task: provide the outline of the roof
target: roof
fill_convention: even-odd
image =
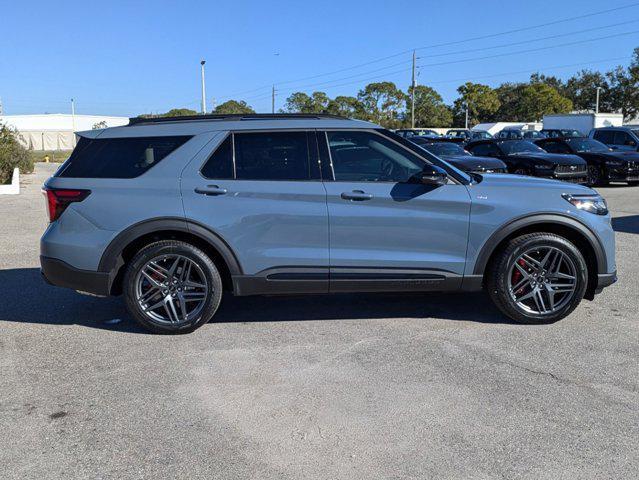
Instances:
[[[131,120],[128,125],[102,130],[99,138],[134,137],[172,135],[195,135],[201,133],[215,131],[224,131],[284,129],[303,129],[326,128],[334,129],[373,128],[381,128],[377,125],[369,122],[328,115],[288,114],[252,114],[248,115],[205,115],[181,117],[137,118]],[[92,133],[93,132],[78,132],[83,136],[96,137],[97,132]]]

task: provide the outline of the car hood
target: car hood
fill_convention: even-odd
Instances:
[[[538,177],[516,175],[510,174],[492,174],[483,176],[482,177],[481,185],[485,188],[515,187],[518,189],[528,189],[532,190],[541,189],[553,189],[576,194],[591,194],[595,193],[593,189],[582,185],[569,183],[557,180]]]
[[[601,158],[607,160],[613,160],[631,162],[639,162],[639,152],[626,151],[620,152],[622,151],[611,152],[581,152],[584,156],[588,156]]]
[[[468,155],[444,155],[446,156],[441,156],[441,158],[459,168],[463,170],[472,170],[476,169],[478,170],[491,169],[489,170],[498,169],[505,169],[506,165],[500,160],[494,158]]]
[[[586,162],[579,156],[571,154],[557,154],[541,152],[525,152],[527,153],[513,154],[508,155],[509,158],[518,159],[527,159],[533,161],[548,162],[557,165],[581,165]]]

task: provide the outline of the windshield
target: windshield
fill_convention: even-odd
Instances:
[[[570,145],[572,149],[578,152],[605,152],[610,151],[610,148],[600,142],[596,140],[585,138],[576,138],[572,139],[567,139],[566,142]]]
[[[484,131],[474,131],[476,132],[472,132],[472,135],[473,139],[490,139],[494,137],[488,132]]]
[[[580,132],[576,130],[561,130],[561,132],[562,136],[567,137],[583,137],[584,135]]]
[[[632,129],[632,132],[637,136],[639,136],[639,129]]]
[[[500,145],[501,149],[507,154],[513,154],[529,152],[544,152],[544,150],[531,142],[527,141],[510,141],[508,142],[501,142]]]
[[[442,156],[451,155],[471,155],[458,145],[451,143],[432,143],[430,144],[421,144],[422,147],[428,151],[436,155],[444,155]]]

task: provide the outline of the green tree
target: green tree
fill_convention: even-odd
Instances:
[[[337,115],[349,118],[355,118],[364,119],[366,116],[363,106],[356,97],[349,96],[338,96],[329,101],[326,112],[330,114]]]
[[[496,112],[491,116],[487,118],[487,120],[494,121],[504,121],[513,122],[524,121],[520,116],[519,102],[522,94],[522,90],[528,85],[525,83],[507,83],[502,84],[494,90],[500,103],[500,106]]]
[[[0,185],[11,179],[15,167],[19,168],[21,173],[29,173],[33,171],[33,161],[24,147],[18,142],[18,132],[0,123]]]
[[[368,85],[358,93],[358,99],[361,103],[366,114],[367,119],[388,128],[397,128],[402,126],[402,124],[406,95],[391,82],[377,82]]]
[[[458,87],[457,91],[460,97],[454,101],[453,112],[456,124],[463,124],[465,117],[465,106],[468,105],[469,126],[474,125],[492,119],[494,113],[497,112],[501,104],[495,91],[486,85],[468,82]]]
[[[183,116],[191,116],[196,115],[199,113],[194,110],[186,108],[174,108],[176,109],[172,109],[165,113],[160,115],[162,117]]]
[[[445,105],[441,96],[438,92],[427,86],[419,85],[415,87],[415,127],[448,127],[452,125],[453,117],[452,113],[449,107]],[[410,86],[406,98],[406,123],[410,125],[412,105],[411,94],[414,87]]]
[[[219,105],[214,109],[213,113],[218,114],[248,114],[255,113],[254,109],[248,105],[245,101],[229,100]]]
[[[557,77],[553,76],[548,76],[544,74],[537,72],[530,76],[530,84],[537,83],[541,83],[546,84],[556,89],[559,93],[564,94],[564,90],[565,86],[562,80]]]
[[[622,111],[625,121],[630,121],[635,119],[639,113],[639,47],[634,50],[632,60],[627,70],[620,66],[609,72],[606,75],[610,88],[609,92],[611,109],[613,111]]]
[[[569,113],[573,107],[572,101],[569,99],[560,95],[558,91],[550,85],[542,83],[532,83],[522,89],[519,104],[519,114],[521,121],[540,121],[545,114],[550,114]]]
[[[320,91],[312,93],[310,96],[303,92],[296,92],[288,97],[282,111],[290,113],[326,113],[330,100],[327,94]]]
[[[612,105],[611,101],[612,97],[610,94],[610,86],[605,75],[601,73],[587,70],[582,70],[567,80],[563,94],[572,101],[574,109],[580,111],[595,111],[597,87],[602,87],[603,91],[600,94],[600,111],[611,111]]]

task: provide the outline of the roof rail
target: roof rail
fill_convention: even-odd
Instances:
[[[326,118],[347,120],[348,118],[336,115],[328,114],[280,113],[270,114],[265,113],[261,114],[208,114],[184,116],[156,117],[144,117],[140,116],[130,118],[128,126],[144,124],[148,124],[172,122],[188,122],[199,121],[248,120],[263,120],[286,119],[319,119]]]

